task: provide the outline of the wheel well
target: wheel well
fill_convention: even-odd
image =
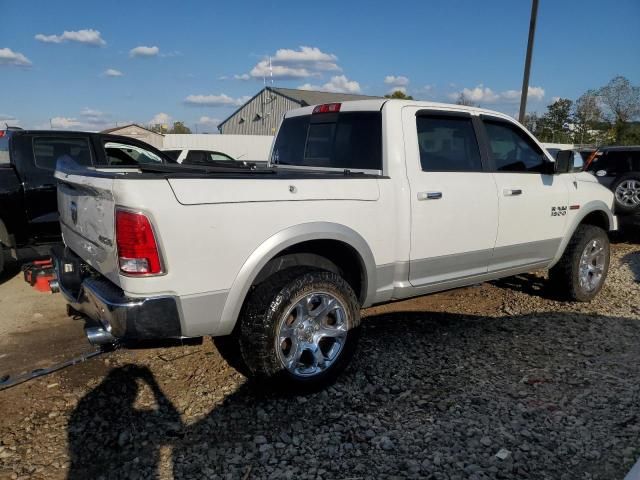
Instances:
[[[607,232],[609,231],[610,227],[608,215],[602,210],[597,210],[592,212],[591,212],[582,219],[581,224],[593,225],[601,228]]]
[[[360,302],[363,303],[366,297],[366,273],[363,261],[358,252],[348,244],[337,240],[313,240],[300,243],[284,249],[270,260],[260,272],[253,283],[255,285],[261,283],[274,274],[282,270],[296,266],[306,266],[334,272],[342,276],[351,286]]]

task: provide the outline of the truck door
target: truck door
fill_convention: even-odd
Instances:
[[[534,267],[550,261],[555,255],[564,234],[568,215],[568,187],[569,175],[553,175],[553,165],[530,135],[515,123],[494,117],[482,116],[487,147],[498,191],[499,203],[499,225],[494,254],[489,271],[497,271],[528,266]]]
[[[38,237],[42,239],[59,236],[56,182],[54,176],[57,159],[66,156],[83,165],[91,165],[91,153],[88,137],[72,136],[32,136],[25,135],[21,137],[19,157],[16,162],[24,184],[25,203],[28,222],[31,236]]]
[[[407,175],[410,183],[411,209],[410,282],[413,286],[433,285],[486,273],[492,254],[497,231],[498,217],[498,201],[495,180],[482,158],[474,126],[476,122],[469,113],[426,110],[415,107],[404,107],[403,112],[403,121]]]

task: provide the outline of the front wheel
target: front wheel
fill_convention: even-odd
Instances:
[[[593,299],[603,287],[608,271],[610,259],[610,246],[608,237],[605,231],[597,226],[589,225],[580,225],[576,230],[559,262],[550,271],[549,275],[553,290],[569,300],[585,302]]]
[[[301,269],[296,268],[277,273],[255,288],[247,300],[240,318],[239,341],[241,354],[252,375],[262,380],[276,380],[280,385],[297,390],[314,390],[332,383],[344,369],[353,355],[359,334],[360,316],[358,301],[352,288],[342,277],[333,272]]]

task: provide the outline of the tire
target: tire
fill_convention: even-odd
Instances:
[[[241,355],[251,374],[261,385],[269,385],[290,393],[301,393],[318,390],[332,383],[346,367],[354,354],[360,331],[360,307],[354,291],[348,283],[336,273],[297,267],[276,273],[255,288],[246,300],[239,321],[238,337]]]
[[[568,300],[583,302],[591,301],[599,292],[602,288],[607,276],[610,259],[610,246],[608,237],[605,231],[599,227],[591,225],[580,225],[574,233],[558,263],[548,272],[553,292]]]
[[[6,255],[5,246],[0,243],[0,277],[2,277],[6,264],[6,259],[5,261]]]
[[[617,213],[629,214],[640,213],[640,173],[630,173],[622,176],[612,184],[611,189],[614,193],[615,199],[615,209]]]

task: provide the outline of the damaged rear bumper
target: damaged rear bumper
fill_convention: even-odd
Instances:
[[[89,318],[93,324],[87,327],[86,332],[90,341],[95,344],[109,344],[131,340],[153,340],[182,337],[178,302],[175,296],[132,297],[126,296],[121,289],[86,265],[81,258],[67,248],[65,249],[54,249],[53,255],[59,289],[73,309]]]

